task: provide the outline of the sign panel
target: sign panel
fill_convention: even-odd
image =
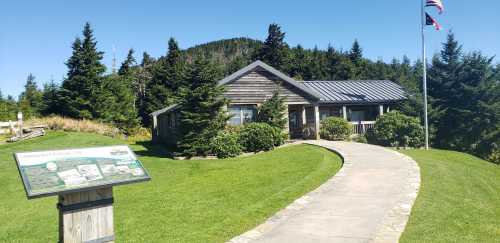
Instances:
[[[66,192],[72,192],[90,190],[110,186],[150,180],[149,175],[135,155],[128,146],[122,145],[118,146],[113,146],[92,148],[31,152],[16,153],[15,157],[17,164],[28,198],[32,198],[60,194]]]

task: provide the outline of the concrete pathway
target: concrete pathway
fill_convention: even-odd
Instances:
[[[304,141],[304,142],[324,147],[340,154],[344,159],[344,164],[341,170],[332,178],[315,190],[298,199],[293,203],[257,227],[231,240],[230,243],[253,242],[307,243],[340,242],[344,243],[359,242],[397,242],[406,225],[411,209],[420,185],[420,176],[419,169],[415,161],[404,155],[386,148],[366,144],[343,142],[320,141]]]

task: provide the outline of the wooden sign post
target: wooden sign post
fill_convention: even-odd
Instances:
[[[57,207],[59,211],[59,243],[91,243],[114,242],[113,197],[113,186],[150,180],[149,175],[135,155],[127,146],[112,146],[106,147],[38,152],[16,153],[15,156],[18,167],[27,195],[28,199],[47,196],[58,195]]]

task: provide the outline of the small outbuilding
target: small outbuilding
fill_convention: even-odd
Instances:
[[[280,88],[280,93],[285,99],[287,110],[288,125],[286,129],[291,139],[319,139],[320,121],[331,116],[342,117],[354,125],[354,133],[362,134],[372,126],[377,118],[387,112],[399,102],[406,99],[407,95],[401,86],[389,80],[358,80],[336,81],[297,81],[272,67],[260,61],[256,61],[249,65],[219,81],[219,85],[226,85],[224,96],[230,101],[227,110],[231,117],[228,123],[232,125],[243,125],[250,122],[255,121],[257,109],[260,105],[271,97],[276,90]],[[151,113],[153,121],[152,125],[153,141],[174,145],[177,141],[176,135],[180,119],[179,105],[173,105]]]

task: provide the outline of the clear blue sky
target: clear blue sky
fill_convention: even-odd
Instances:
[[[52,78],[59,83],[66,72],[65,61],[71,53],[71,44],[75,37],[80,35],[85,22],[89,21],[93,26],[99,49],[105,52],[104,62],[110,70],[112,57],[112,46],[116,45],[116,57],[120,63],[130,47],[134,48],[139,56],[144,50],[156,57],[165,54],[167,39],[172,36],[176,38],[182,48],[224,38],[241,37],[265,39],[268,25],[273,22],[280,24],[286,33],[286,41],[291,45],[301,44],[308,48],[326,48],[330,42],[334,47],[348,49],[355,38],[359,39],[366,57],[388,61],[394,57],[409,56],[413,61],[420,57],[420,0],[404,1],[385,0],[369,1],[356,0],[350,1],[331,0],[319,1],[241,1],[237,0],[227,1],[127,1],[109,0],[65,1],[61,0],[41,1],[19,1],[4,1],[0,10],[0,89],[4,95],[10,94],[17,97],[22,90],[28,73],[34,73],[40,86]],[[443,0],[446,12],[439,17],[434,9],[429,10],[445,28],[437,33],[428,27],[428,53],[438,52],[448,30],[452,29],[466,50],[480,50],[490,56],[500,54],[500,28],[498,14],[500,10],[500,0],[467,1],[463,0]]]

